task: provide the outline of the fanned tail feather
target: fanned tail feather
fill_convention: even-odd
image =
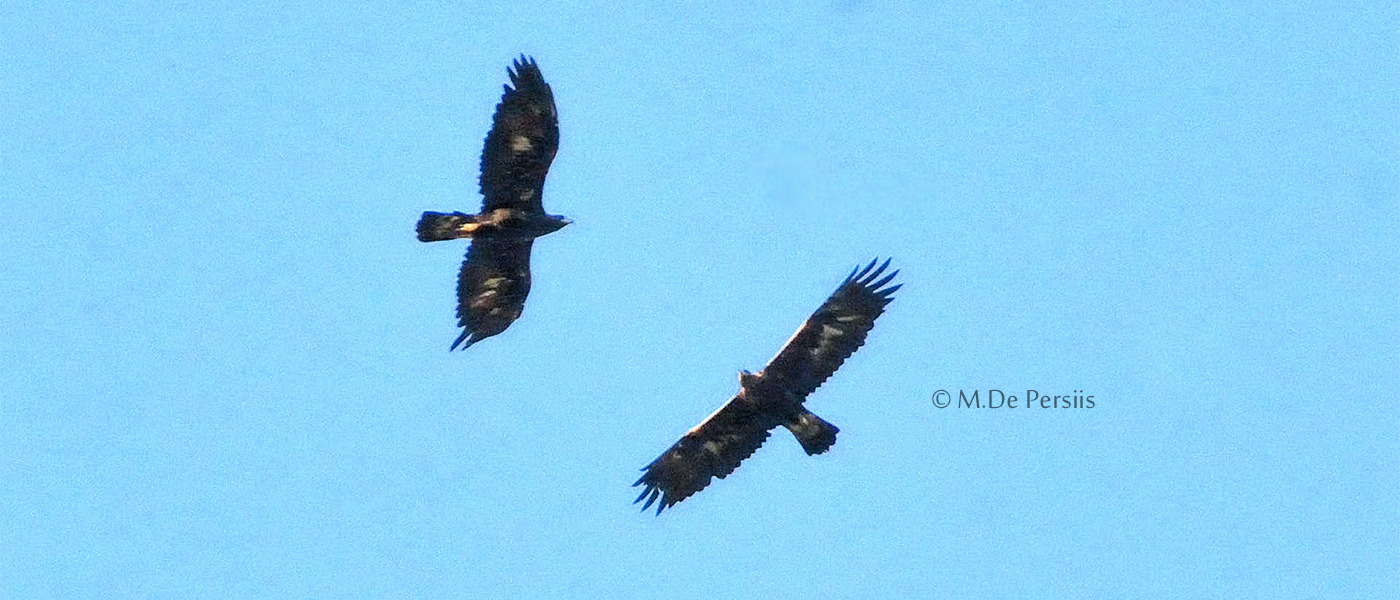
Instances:
[[[835,443],[839,428],[803,408],[783,425],[792,432],[808,455],[814,455],[824,453]]]

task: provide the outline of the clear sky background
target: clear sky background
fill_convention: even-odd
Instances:
[[[19,2],[0,21],[0,542],[0,595],[6,598],[1250,598],[1396,597],[1400,582],[1400,9],[1388,2],[957,3],[864,1],[690,4],[648,8],[586,3]],[[735,472],[657,518],[631,505],[638,470],[735,392],[738,369],[759,369],[855,264],[891,255],[905,285],[863,348],[808,403],[843,430],[833,452],[809,459],[783,430]],[[465,243],[419,244],[412,231],[421,210],[476,210],[476,162],[511,58],[535,55],[558,100],[563,140],[545,189],[546,208],[577,222],[535,244],[535,285],[521,322],[463,353],[452,353],[455,278]],[[1017,409],[936,408],[937,390],[1001,390],[1020,399]],[[1026,390],[1095,396],[1093,409],[1024,408]]]

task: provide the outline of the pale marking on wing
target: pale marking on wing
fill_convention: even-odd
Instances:
[[[511,151],[518,153],[530,152],[533,148],[532,142],[528,137],[521,135],[512,136],[511,143]]]
[[[495,305],[494,297],[497,293],[494,291],[487,291],[476,295],[470,303],[472,307],[478,309],[490,307]]]

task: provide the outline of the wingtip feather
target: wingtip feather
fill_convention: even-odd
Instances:
[[[513,65],[507,68],[508,73],[511,83],[504,86],[505,93],[510,93],[519,91],[522,81],[525,80],[527,71],[532,70],[537,73],[531,79],[538,79],[542,76],[538,75],[539,67],[537,62],[532,56],[528,56],[522,53],[519,57],[513,60]]]
[[[865,275],[860,282],[863,286],[870,287],[870,282],[871,282],[881,275],[890,264],[890,260],[888,258],[886,261],[873,271],[871,271],[867,268],[868,274]],[[878,258],[870,264],[874,265],[875,261],[878,261]]]
[[[871,262],[860,270],[858,274],[853,278],[859,280],[864,279],[867,275],[874,267],[878,260],[878,258],[871,260]]]
[[[899,271],[897,268],[896,270],[890,273],[879,281],[869,285],[872,290],[878,290],[885,285],[894,279],[894,277],[898,275]]]
[[[459,350],[465,350],[480,340],[469,331],[464,331],[452,344],[448,352]]]
[[[647,500],[642,507],[641,511],[645,511],[653,505],[662,494],[658,488],[648,487],[646,491],[643,495],[647,497]],[[661,508],[664,507],[664,500],[662,505],[658,507],[658,515]]]

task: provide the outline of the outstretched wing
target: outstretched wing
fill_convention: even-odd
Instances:
[[[522,55],[508,71],[512,85],[504,85],[504,94],[495,111],[492,127],[486,138],[481,160],[480,188],[484,197],[483,212],[504,208],[519,209],[537,213],[543,213],[541,195],[545,177],[557,150],[559,137],[556,109],[551,90],[544,80],[535,60]]]
[[[874,260],[863,269],[854,270],[816,312],[811,315],[763,370],[764,377],[775,377],[784,382],[799,397],[805,397],[816,389],[840,367],[864,342],[876,319],[892,299],[891,295],[903,285],[885,286],[898,274],[897,270],[876,281],[891,262],[887,260],[876,269]]]
[[[658,502],[657,514],[706,487],[713,477],[724,478],[735,470],[739,464],[761,446],[769,435],[769,431],[780,424],[777,419],[760,411],[752,404],[735,397],[685,435],[658,458],[644,468],[644,473],[633,485],[646,485],[634,504],[646,498],[643,510]]]
[[[531,285],[529,265],[532,240],[484,238],[472,241],[459,274],[458,289],[458,311],[459,325],[465,329],[450,349],[465,348],[482,339],[501,333],[521,315]]]

